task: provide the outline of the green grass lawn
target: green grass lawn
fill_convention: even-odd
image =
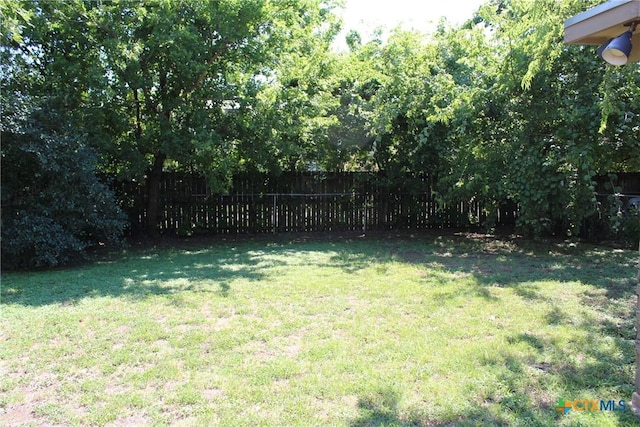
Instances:
[[[398,425],[630,425],[636,422],[630,411],[570,412],[565,416],[554,409],[559,399],[630,400],[633,389],[634,359],[635,280],[637,252],[589,246],[486,239],[480,236],[389,236],[346,239],[279,241],[264,240],[193,244],[181,249],[131,250],[83,267],[43,272],[3,274],[0,322],[0,425],[152,425]]]

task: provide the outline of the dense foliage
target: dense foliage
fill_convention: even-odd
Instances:
[[[360,77],[359,82],[374,81],[380,85],[367,105],[368,131],[374,138],[370,151],[374,166],[383,170],[416,172],[425,170],[438,175],[439,195],[443,201],[483,200],[487,210],[494,211],[508,199],[520,206],[519,229],[532,235],[555,234],[578,234],[587,220],[595,215],[608,216],[608,207],[601,206],[596,198],[594,176],[609,172],[640,171],[640,118],[636,107],[640,76],[638,64],[617,68],[605,66],[590,48],[563,45],[562,28],[564,20],[590,6],[584,1],[490,1],[476,13],[476,17],[457,29],[442,24],[427,42],[415,33],[395,33],[385,45],[375,41],[353,52],[350,60],[369,66]]]
[[[4,94],[1,99],[5,106],[1,127],[3,135],[2,167],[2,259],[4,268],[51,267],[82,258],[87,247],[116,242],[121,238],[125,224],[124,217],[109,186],[98,178],[96,171],[97,159],[95,152],[84,144],[82,136],[75,133],[73,129],[66,129],[60,117],[46,110],[46,105],[34,110],[34,101],[22,99],[16,94]]]
[[[1,3],[3,122],[24,106],[26,119],[16,128],[3,127],[3,200],[18,200],[16,188],[41,188],[39,171],[53,172],[72,161],[90,189],[96,182],[96,172],[107,173],[121,180],[145,183],[150,235],[156,232],[160,173],[169,169],[197,171],[208,176],[211,187],[223,191],[233,173],[240,171],[276,172],[287,170],[378,170],[390,184],[409,175],[427,173],[438,177],[437,196],[444,204],[473,199],[483,201],[488,213],[496,212],[506,200],[520,205],[519,229],[530,234],[579,235],[594,216],[611,223],[617,215],[596,198],[595,176],[613,172],[640,171],[639,65],[605,66],[590,48],[562,44],[563,20],[600,2],[593,0],[489,0],[465,25],[453,27],[444,22],[430,35],[395,30],[387,39],[381,31],[369,42],[353,31],[347,35],[348,52],[334,52],[330,46],[340,28],[334,1],[296,0],[108,1],[57,0],[35,1],[12,0]],[[34,237],[52,217],[7,217],[5,209],[3,236]],[[55,200],[20,198],[20,203],[36,213],[54,209]],[[104,199],[88,202],[116,223],[118,216],[106,191]],[[13,251],[4,237],[2,253]],[[66,177],[53,179],[62,185]]]

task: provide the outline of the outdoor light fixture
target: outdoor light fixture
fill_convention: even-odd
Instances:
[[[597,50],[598,55],[609,64],[619,66],[627,63],[632,49],[632,44],[631,40],[634,32],[639,21],[635,21],[629,24],[630,29],[624,33],[616,37],[611,39],[599,47]]]

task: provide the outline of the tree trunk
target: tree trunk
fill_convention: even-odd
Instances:
[[[154,161],[147,179],[147,224],[146,231],[148,236],[154,238],[158,238],[160,233],[160,223],[161,219],[160,202],[161,181],[164,162],[167,156],[161,152],[154,155]]]

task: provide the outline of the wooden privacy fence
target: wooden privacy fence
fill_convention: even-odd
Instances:
[[[402,184],[388,185],[385,176],[362,173],[287,173],[277,176],[260,175],[235,177],[228,194],[215,194],[210,191],[205,179],[199,176],[168,173],[162,179],[160,202],[161,212],[159,227],[161,231],[181,235],[204,233],[233,234],[335,231],[353,231],[448,228],[483,223],[486,219],[482,204],[475,202],[463,202],[450,206],[438,204],[432,193],[432,180],[429,176],[409,177]],[[148,220],[144,192],[139,190],[128,209],[133,231],[145,229]],[[512,223],[515,219],[515,207],[511,206],[501,210],[497,219],[501,223]]]
[[[267,194],[258,195],[250,194],[213,196],[197,201],[164,200],[160,229],[173,230],[180,234],[195,232],[209,232],[231,234],[329,231],[359,231],[387,229],[445,228],[463,224],[465,216],[472,215],[478,218],[482,215],[479,206],[464,203],[441,211],[428,194],[414,195],[403,194],[385,196],[354,193],[302,194]]]

